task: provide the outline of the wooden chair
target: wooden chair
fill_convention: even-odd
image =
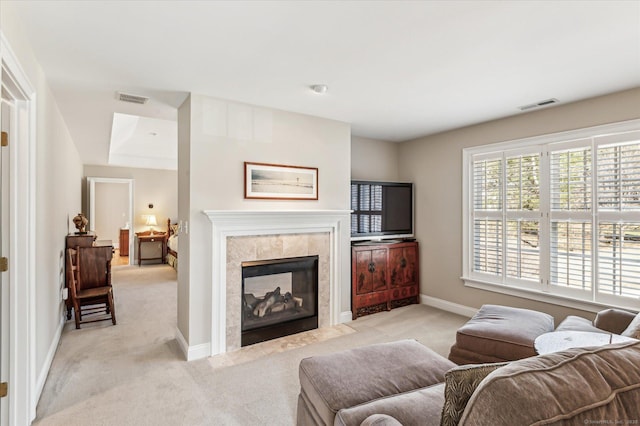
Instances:
[[[69,276],[69,291],[72,303],[74,309],[76,329],[80,329],[80,324],[101,321],[111,319],[113,324],[116,325],[116,318],[113,297],[113,290],[111,285],[100,282],[88,282],[91,280],[86,280],[86,274],[81,273],[82,255],[89,255],[87,251],[89,248],[78,247],[74,249],[70,247],[67,251],[67,265]]]

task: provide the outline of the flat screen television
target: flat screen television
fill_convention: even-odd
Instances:
[[[413,228],[414,223],[413,184],[409,183],[369,181],[353,180],[351,184],[351,241],[399,238],[410,238],[414,236]]]

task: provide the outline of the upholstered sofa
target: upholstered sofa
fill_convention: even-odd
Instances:
[[[640,421],[640,341],[590,348],[576,348],[506,363],[457,366],[414,341],[403,341],[365,347],[303,360],[300,365],[301,391],[298,402],[298,425],[361,425],[365,426],[456,425],[607,424],[623,420]],[[409,363],[404,369],[398,361]]]

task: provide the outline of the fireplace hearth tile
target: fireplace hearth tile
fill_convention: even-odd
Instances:
[[[311,343],[320,342],[357,332],[346,324],[339,324],[331,327],[320,328],[291,335],[235,349],[225,353],[208,358],[209,363],[213,369],[217,369],[245,363],[267,356],[299,348]]]
[[[308,237],[308,249],[310,253],[314,253],[318,255],[322,258],[323,257],[329,258],[330,254],[330,247],[327,240],[329,236],[325,233],[319,233],[317,234],[310,234]]]
[[[227,239],[227,265],[232,264],[238,264],[249,259],[257,259],[257,251],[255,237],[233,237]]]
[[[256,260],[266,260],[274,258],[284,258],[283,239],[279,236],[274,235],[270,235],[256,240]]]
[[[309,248],[309,240],[308,235],[304,234],[294,234],[290,235],[286,235],[282,237],[283,243],[283,257],[288,257],[305,256],[310,255]]]

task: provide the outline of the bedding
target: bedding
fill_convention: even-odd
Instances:
[[[178,266],[178,247],[179,225],[176,223],[171,223],[171,219],[167,220],[168,233],[169,237],[167,241],[167,253],[166,260],[168,264],[177,270]]]

